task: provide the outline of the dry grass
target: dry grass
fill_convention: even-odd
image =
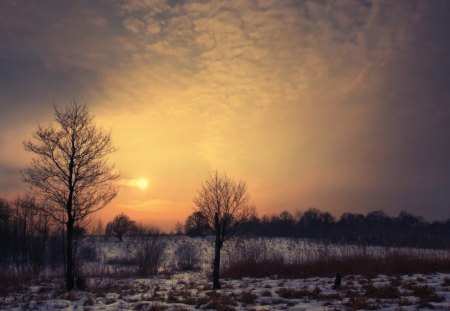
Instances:
[[[32,277],[28,274],[20,275],[9,270],[0,269],[0,296],[5,296],[12,292],[19,291],[29,286],[32,282]]]
[[[211,309],[221,311],[232,311],[236,310],[234,306],[236,305],[236,299],[230,295],[223,294],[213,291],[210,292],[205,294],[207,295],[209,299],[205,306],[204,305],[205,309]]]
[[[351,297],[347,303],[345,305],[348,311],[349,310],[375,310],[380,308],[380,307],[377,303],[371,302],[368,301],[367,298],[363,297]]]
[[[161,304],[154,304],[146,302],[142,302],[136,304],[133,309],[135,310],[142,311],[163,311],[168,309],[169,307],[165,305]]]
[[[412,295],[419,298],[419,305],[427,305],[432,302],[441,302],[445,299],[443,297],[439,296],[434,292],[432,288],[425,285],[419,285],[417,286],[413,286],[409,288],[412,292]]]
[[[320,288],[319,290],[309,291],[305,289],[301,289],[297,290],[297,289],[286,288],[282,287],[283,288],[279,288],[276,292],[280,297],[287,299],[296,299],[307,298],[316,299],[320,297]]]
[[[401,297],[401,294],[397,286],[395,286],[391,284],[379,287],[376,287],[371,284],[369,284],[364,287],[365,293],[365,294],[368,298],[385,299],[396,299]]]
[[[243,291],[239,297],[239,301],[245,305],[250,304],[256,303],[255,302],[258,296],[253,293],[249,291]]]
[[[444,278],[442,285],[444,287],[449,287],[450,285],[450,278],[446,277],[447,278]]]
[[[222,276],[229,278],[256,277],[265,277],[275,275],[281,278],[302,278],[319,276],[322,277],[333,277],[338,272],[344,275],[355,274],[370,276],[374,276],[378,274],[394,275],[420,273],[432,273],[439,272],[446,273],[450,272],[450,259],[442,257],[410,256],[406,254],[391,254],[384,256],[376,256],[362,255],[351,257],[325,257],[309,262],[297,262],[287,263],[283,259],[261,260],[252,260],[235,261],[231,262],[223,268]]]

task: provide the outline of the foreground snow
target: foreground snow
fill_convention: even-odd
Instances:
[[[143,279],[102,279],[96,278],[88,280],[88,291],[61,292],[62,284],[55,282],[44,282],[5,297],[0,297],[0,310],[179,310],[322,310],[349,310],[368,309],[391,310],[413,310],[420,309],[450,310],[450,274],[440,274],[424,275],[420,274],[392,277],[382,275],[369,279],[359,276],[344,276],[341,289],[336,290],[332,289],[333,279],[325,278],[296,279],[292,280],[271,278],[258,279],[246,278],[239,280],[222,280],[223,289],[216,291],[212,290],[207,276],[200,272],[187,272],[168,275],[159,275],[155,278]]]

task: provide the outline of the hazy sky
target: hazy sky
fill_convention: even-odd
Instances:
[[[202,181],[214,170],[225,171],[232,177],[246,181],[259,215],[315,207],[339,215],[344,211],[363,212],[381,208],[393,216],[403,209],[433,219],[450,218],[450,0],[363,1],[159,1],[147,0],[125,1],[18,1],[2,0],[0,6],[0,196],[10,198],[26,190],[18,172],[30,162],[30,155],[23,150],[22,141],[30,137],[38,122],[45,123],[52,119],[53,104],[64,105],[73,97],[89,106],[99,124],[111,130],[115,144],[120,149],[111,159],[121,171],[120,192],[116,200],[101,213],[105,221],[122,210],[133,218],[169,228],[192,212],[192,200]],[[145,191],[133,186],[138,178],[147,178],[149,185]]]

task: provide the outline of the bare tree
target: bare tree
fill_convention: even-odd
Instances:
[[[137,227],[136,226],[136,222],[130,219],[126,214],[122,213],[121,213],[117,215],[116,215],[113,220],[109,223],[107,224],[106,231],[109,234],[113,234],[121,241],[123,241],[123,236],[127,233],[134,231]]]
[[[210,229],[214,235],[215,239],[215,247],[213,267],[213,289],[220,289],[219,273],[220,269],[221,251],[223,244],[235,231],[241,224],[254,214],[254,209],[250,204],[250,199],[245,182],[241,181],[237,182],[229,178],[226,174],[219,175],[217,171],[203,183],[194,201],[196,211],[201,213],[207,222]]]
[[[114,171],[114,166],[107,163],[107,156],[115,151],[111,139],[110,133],[106,133],[94,124],[94,118],[85,105],[79,105],[74,101],[62,109],[55,108],[55,123],[45,126],[39,125],[31,140],[24,142],[25,150],[32,152],[35,156],[32,160],[30,167],[24,170],[22,174],[25,181],[32,186],[36,194],[42,201],[42,211],[59,223],[65,225],[66,235],[65,259],[66,285],[68,291],[74,289],[75,269],[73,244],[74,234],[74,226],[80,224],[90,215],[106,206],[117,194],[117,189],[112,183],[118,176]]]

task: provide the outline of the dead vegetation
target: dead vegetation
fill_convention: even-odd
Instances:
[[[320,255],[313,259],[301,259],[287,260],[278,252],[271,249],[262,240],[256,240],[249,243],[235,246],[231,252],[227,263],[222,270],[221,276],[231,278],[276,276],[282,278],[332,277],[338,272],[344,275],[357,275],[374,276],[378,274],[393,275],[400,275],[418,273],[432,273],[439,272],[446,273],[450,272],[450,252],[431,256],[425,252],[415,252],[411,249],[402,250],[380,249],[376,252],[369,253],[362,247],[351,253],[334,252],[329,250],[325,244],[317,251]]]

